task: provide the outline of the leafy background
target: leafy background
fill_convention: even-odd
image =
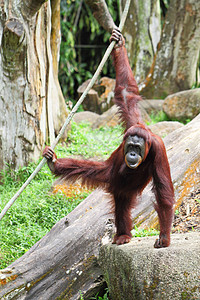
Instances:
[[[69,98],[73,101],[77,96],[77,90],[78,86],[88,79],[92,77],[98,66],[102,58],[109,43],[110,34],[101,27],[93,16],[91,10],[83,0],[61,0],[61,28],[62,36],[60,53],[59,79],[62,89],[65,98]],[[119,24],[119,1],[115,0],[107,0],[106,2],[115,23]],[[110,77],[114,77],[114,69],[110,58],[106,63],[103,69],[102,74]]]

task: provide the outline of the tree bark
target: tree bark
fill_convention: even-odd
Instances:
[[[199,57],[200,45],[200,1],[188,0],[181,1],[176,0],[170,1],[170,5],[166,16],[163,30],[157,53],[155,57],[153,65],[141,91],[141,94],[148,98],[164,98],[168,95],[176,92],[189,89],[196,83],[197,79],[196,77]]]
[[[107,31],[111,33],[112,33],[113,28],[116,26],[110,14],[106,4],[105,0],[85,0],[88,5],[89,5],[91,10],[92,10],[94,16],[102,27]]]
[[[158,42],[159,42],[161,34],[161,20],[160,5],[159,0],[153,0],[149,1],[141,0],[135,0],[131,2],[128,15],[126,20],[123,32],[126,39],[126,43],[130,64],[132,68],[137,82],[142,83],[145,79],[148,73],[153,62],[154,55],[156,51]],[[126,1],[122,0],[122,6],[124,7]]]
[[[59,297],[62,299],[80,299],[80,290],[85,299],[89,299],[99,291],[103,284],[102,273],[98,263],[99,250],[102,245],[111,241],[111,238],[114,233],[113,216],[110,211],[110,197],[101,190],[96,190],[72,212],[66,217],[61,220],[53,227],[51,231],[32,247],[27,253],[17,260],[4,270],[0,271],[0,298],[13,299],[55,299]],[[196,142],[199,138],[200,118],[199,114],[194,120],[184,127],[177,130],[166,137],[165,142],[171,168],[172,178],[175,190],[175,197],[178,205],[189,195],[191,191],[199,185],[200,171],[200,144]],[[156,227],[158,224],[157,216],[153,208],[153,204],[154,198],[151,192],[151,188],[149,185],[143,193],[142,198],[136,209],[132,211],[133,224],[144,228],[149,227]]]
[[[67,112],[64,100],[62,96],[57,78],[57,63],[53,62],[53,57],[58,48],[55,50],[51,48],[52,43],[51,40],[52,28],[57,26],[59,33],[60,27],[58,9],[58,4],[54,10],[56,0],[51,1],[52,9],[51,11],[50,1],[38,0],[33,0],[15,1],[2,0],[0,7],[0,41],[1,45],[0,62],[0,109],[2,113],[0,120],[0,149],[1,153],[0,162],[0,169],[4,168],[8,162],[15,169],[26,164],[30,161],[38,158],[46,140],[54,141],[55,133],[58,132],[66,117]],[[56,40],[53,36],[52,39],[55,44]]]

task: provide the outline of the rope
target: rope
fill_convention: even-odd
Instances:
[[[54,149],[59,141],[69,123],[88,93],[96,81],[98,77],[101,72],[104,65],[112,51],[114,47],[116,41],[112,41],[108,47],[93,77],[84,92],[79,99],[68,116],[64,124],[55,140],[51,146]],[[2,211],[0,215],[0,220],[1,220],[8,210],[13,204],[27,186],[37,174],[45,164],[47,160],[46,158],[43,158],[32,174],[30,176],[17,192],[12,198],[6,205]],[[130,4],[130,0],[127,0],[125,6],[119,26],[120,31],[122,31],[128,12]]]

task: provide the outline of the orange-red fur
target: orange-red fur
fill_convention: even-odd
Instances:
[[[113,195],[113,199],[115,208],[115,220],[117,232],[113,243],[122,244],[130,241],[131,237],[132,222],[130,213],[132,207],[136,205],[137,197],[143,190],[152,178],[153,180],[153,189],[156,199],[155,207],[158,214],[160,226],[160,238],[155,242],[155,247],[167,247],[170,243],[170,232],[173,216],[174,192],[170,174],[170,170],[165,148],[163,142],[159,137],[152,133],[148,127],[143,123],[138,106],[138,102],[142,99],[139,95],[138,88],[130,67],[125,46],[121,45],[114,48],[112,55],[116,71],[116,75],[115,102],[119,108],[122,120],[125,126],[125,132],[123,141],[120,146],[116,149],[106,161],[99,162],[84,160],[78,160],[67,158],[57,159],[54,165],[54,174],[68,180],[82,179],[83,183],[94,186],[100,186],[104,188]],[[146,151],[142,163],[135,169],[131,169],[126,165],[124,157],[124,144],[128,135],[137,135],[145,140]]]

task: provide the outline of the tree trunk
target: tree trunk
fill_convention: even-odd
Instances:
[[[99,250],[102,245],[111,241],[111,237],[114,233],[113,216],[110,212],[109,195],[100,190],[96,190],[72,212],[66,217],[61,220],[53,227],[51,231],[32,247],[27,253],[17,260],[4,270],[0,271],[0,298],[11,299],[29,299],[33,300],[42,299],[66,299],[70,300],[80,299],[80,290],[85,299],[89,299],[99,291],[103,284],[102,273],[98,263]],[[200,114],[193,121],[166,137],[165,142],[171,168],[172,178],[175,190],[175,196],[178,206],[199,184],[200,156],[200,144],[196,142],[199,138],[200,118]],[[143,193],[141,201],[132,214],[134,225],[145,227],[153,227],[157,226],[158,222],[157,216],[153,208],[153,198],[149,185]]]
[[[200,44],[200,2],[195,0],[185,0],[181,1],[176,0],[170,1],[170,5],[166,16],[158,51],[150,72],[140,93],[148,98],[156,97],[157,98],[164,98],[168,95],[176,92],[189,89],[196,83],[197,79],[196,77],[199,58]]]
[[[112,33],[112,31],[115,26],[115,24],[110,14],[106,4],[105,0],[85,0],[85,1],[90,7],[94,16],[102,27],[107,31],[111,33]]]
[[[46,2],[44,0],[20,1],[15,1],[2,0],[0,6],[0,41],[1,45],[0,60],[0,108],[1,112],[0,125],[0,169],[4,167],[8,162],[13,169],[25,165],[31,160],[38,158],[46,140],[54,141],[55,133],[58,132],[66,117],[67,113],[65,104],[57,78],[58,48],[51,48],[51,45],[56,43],[60,32],[59,13],[59,1],[54,0]],[[53,35],[53,29],[57,27],[57,33],[55,38]],[[53,61],[53,57],[56,57],[57,61]]]
[[[159,42],[161,33],[160,6],[159,0],[153,0],[149,1],[141,0],[135,0],[131,2],[127,19],[124,28],[124,35],[126,39],[126,44],[130,63],[134,73],[137,82],[140,83],[144,81],[149,71],[153,61],[154,55],[156,51],[158,42]],[[122,0],[122,6],[124,7],[126,1]]]

